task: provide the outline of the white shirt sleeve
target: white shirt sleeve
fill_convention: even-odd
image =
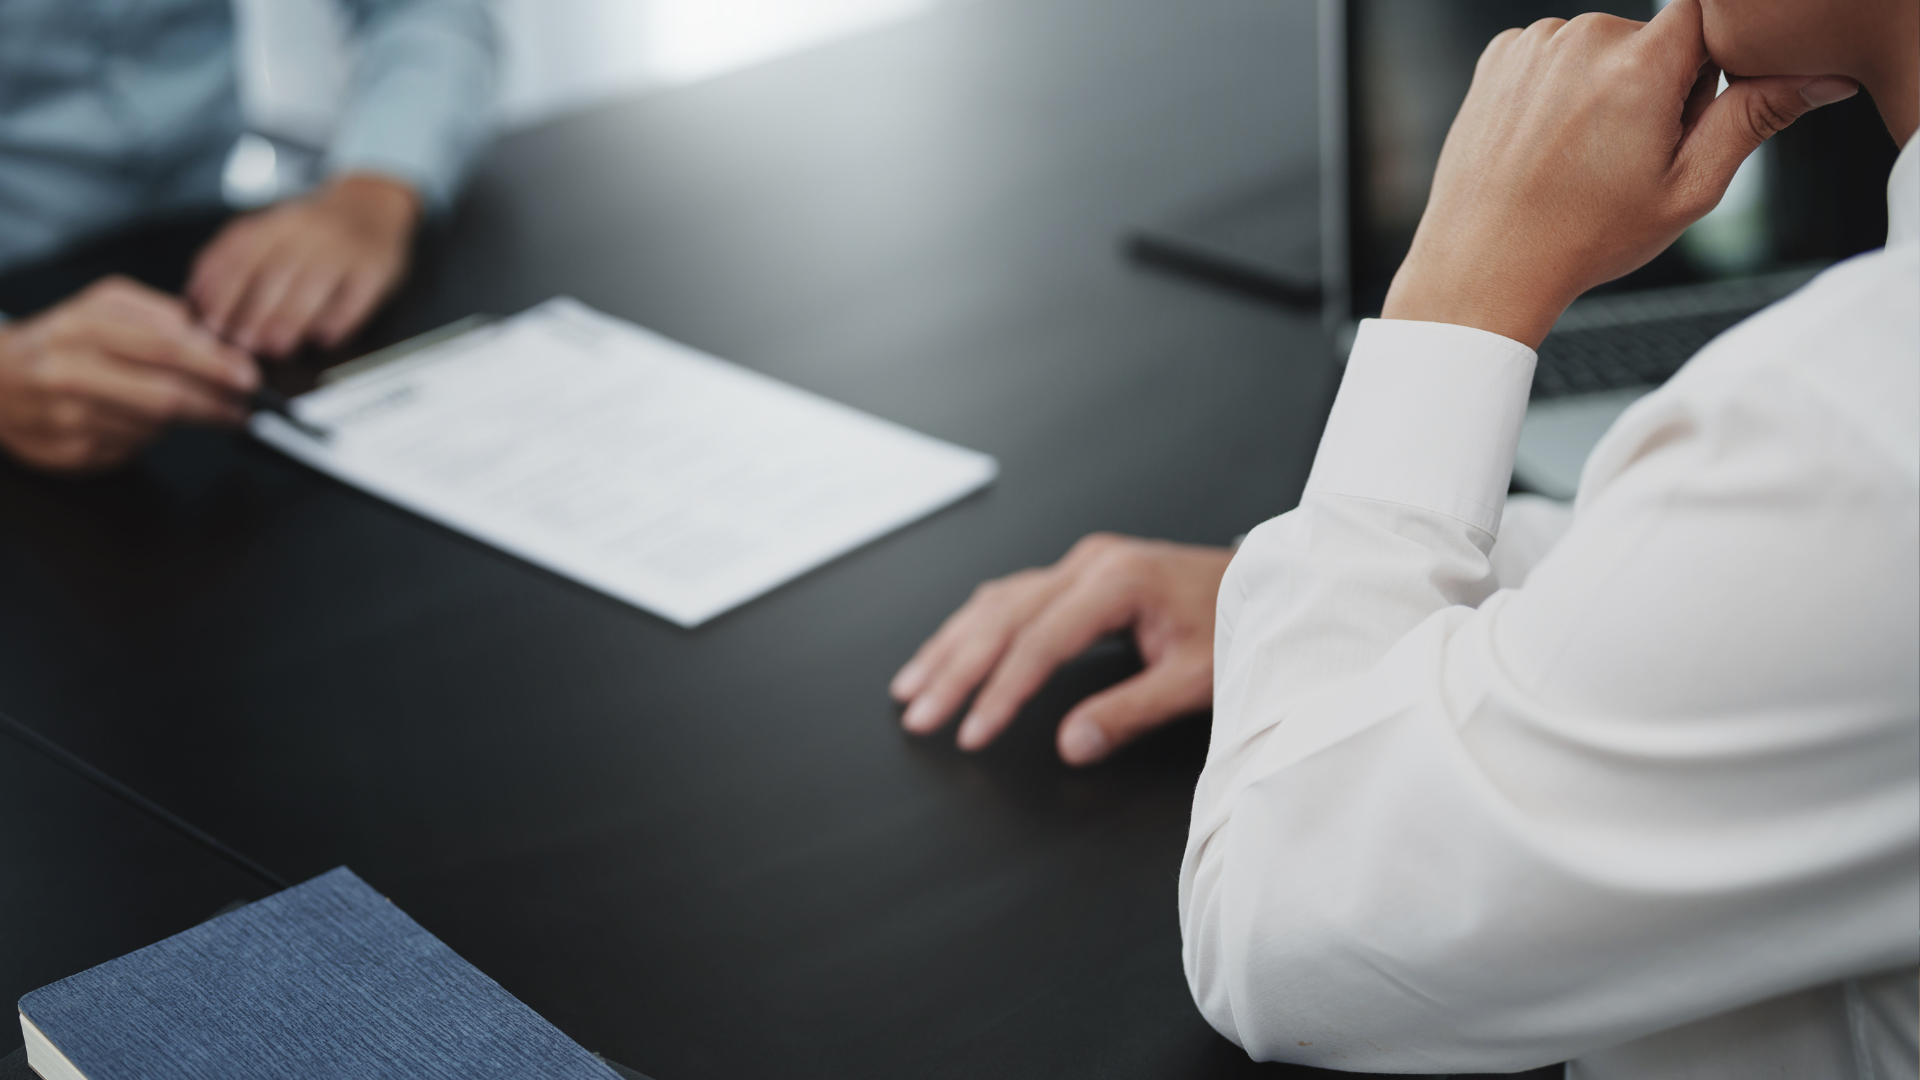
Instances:
[[[1821,983],[1915,962],[1920,948],[1920,521],[1912,483],[1853,420],[1784,368],[1760,365],[1733,377],[1681,378],[1629,410],[1590,465],[1576,519],[1519,589],[1501,589],[1490,558],[1535,357],[1516,342],[1459,326],[1374,320],[1362,325],[1301,506],[1251,532],[1220,587],[1213,742],[1197,793],[1179,888],[1186,974],[1204,1016],[1255,1057],[1358,1071],[1471,1072],[1532,1068]]]
[[[1513,588],[1523,586],[1533,567],[1540,563],[1570,527],[1573,520],[1573,509],[1571,503],[1538,495],[1522,494],[1509,496],[1500,521],[1497,540],[1489,554],[1495,581],[1499,587]]]

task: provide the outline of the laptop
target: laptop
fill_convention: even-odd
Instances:
[[[1742,167],[1719,207],[1646,266],[1575,301],[1542,344],[1515,467],[1515,486],[1557,498],[1572,498],[1587,454],[1623,409],[1672,375],[1694,352],[1724,330],[1794,290],[1831,262],[1885,243],[1885,182],[1897,151],[1866,94],[1808,115],[1764,146]],[[1594,9],[1641,20],[1652,16],[1653,0],[1320,0],[1321,111],[1320,252],[1324,317],[1344,357],[1360,319],[1379,314],[1389,283],[1410,245],[1448,128],[1469,87],[1475,62],[1489,39],[1506,28]]]

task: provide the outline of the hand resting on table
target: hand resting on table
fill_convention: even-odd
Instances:
[[[894,677],[890,692],[906,706],[902,724],[917,735],[937,731],[978,687],[978,693],[956,736],[962,749],[979,750],[997,737],[1055,670],[1107,633],[1130,631],[1147,666],[1143,672],[1079,703],[1061,722],[1057,736],[1058,753],[1071,765],[1099,762],[1119,746],[1172,719],[1206,708],[1211,700],[1215,600],[1233,550],[1096,534],[1083,538],[1061,561],[982,584]]]

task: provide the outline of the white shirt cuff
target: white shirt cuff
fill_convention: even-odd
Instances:
[[[1370,319],[1362,322],[1307,485],[1307,491],[1387,501],[1453,517],[1493,535],[1497,533],[1536,359],[1535,351],[1506,337],[1465,326],[1427,322]]]

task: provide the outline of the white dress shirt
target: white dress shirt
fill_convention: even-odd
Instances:
[[[1535,354],[1509,339],[1453,325],[1375,320],[1362,325],[1300,508],[1256,528],[1239,549],[1219,592],[1213,742],[1197,791],[1180,884],[1185,966],[1194,998],[1209,1022],[1256,1057],[1358,1071],[1433,1073],[1519,1070],[1565,1060],[1580,1080],[1726,1080],[1914,1077],[1920,921],[1920,167],[1912,139],[1891,177],[1889,247],[1842,263],[1709,344],[1676,377],[1625,413],[1588,460],[1570,524],[1538,506],[1513,509],[1536,526],[1514,544],[1544,550],[1536,565],[1495,545]]]

